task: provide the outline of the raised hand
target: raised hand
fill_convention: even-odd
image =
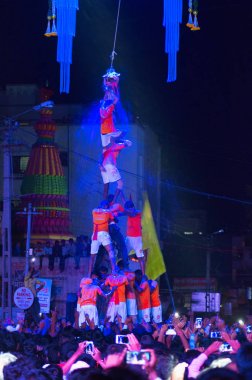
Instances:
[[[213,353],[219,351],[219,347],[223,344],[222,343],[221,341],[215,341],[205,350],[204,354],[205,352],[206,356],[208,356]]]
[[[131,351],[140,351],[141,349],[141,345],[133,333],[127,335],[129,340],[129,343],[126,345],[128,350]]]
[[[115,353],[107,356],[104,360],[100,360],[98,363],[100,364],[103,369],[108,369],[114,367],[118,367],[122,364],[126,354],[127,350],[126,347],[122,352],[118,353]]]

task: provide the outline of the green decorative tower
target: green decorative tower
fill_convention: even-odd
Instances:
[[[38,137],[37,141],[32,147],[31,153],[21,187],[21,208],[27,207],[29,202],[41,214],[33,216],[31,240],[42,241],[60,239],[68,239],[72,236],[69,230],[70,222],[66,182],[61,163],[58,149],[54,142],[54,137],[56,129],[56,124],[52,119],[52,108],[43,108],[40,112],[40,118],[34,127]],[[19,231],[24,235],[26,231],[26,223],[21,214],[17,219],[17,226]],[[52,91],[47,88],[41,90],[41,102],[47,101],[52,95]]]

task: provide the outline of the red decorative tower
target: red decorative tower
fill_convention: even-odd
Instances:
[[[38,136],[37,142],[33,145],[21,188],[21,208],[27,207],[29,202],[40,214],[34,215],[32,221],[32,229],[31,240],[42,241],[60,239],[68,239],[72,236],[68,229],[70,223],[66,182],[61,163],[58,149],[54,142],[54,137],[56,129],[56,124],[52,119],[52,108],[43,108],[40,112],[40,119],[35,125],[35,130]],[[24,216],[20,215],[17,219],[18,230],[23,234],[26,232],[26,223],[24,223]],[[46,88],[41,90],[41,102],[47,101],[52,95],[52,91]]]

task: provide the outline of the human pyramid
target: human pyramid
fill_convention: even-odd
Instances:
[[[111,324],[119,318],[123,324],[129,315],[134,322],[139,321],[149,322],[151,318],[157,323],[162,322],[162,313],[157,281],[149,280],[145,274],[145,259],[142,240],[141,212],[136,209],[131,199],[126,201],[123,191],[123,182],[117,167],[117,157],[123,149],[132,145],[132,141],[124,139],[124,132],[116,129],[113,117],[116,105],[119,100],[119,91],[118,87],[120,74],[111,67],[103,77],[104,91],[104,97],[100,104],[102,156],[99,166],[104,185],[103,198],[99,206],[92,211],[93,219],[93,231],[91,243],[91,256],[89,262],[89,277],[81,280],[78,300],[79,326],[92,322],[96,327],[105,316]],[[101,267],[99,273],[94,272],[96,258],[101,244],[108,253],[112,274],[108,274],[107,268]],[[135,252],[141,269],[132,272],[129,268],[129,254],[132,250]],[[99,317],[96,304],[98,294],[110,300],[106,302],[106,312],[99,311]],[[125,239],[118,226],[118,218],[123,215],[127,216],[127,231]],[[117,183],[115,194],[109,196],[109,183]],[[117,258],[115,251],[115,245],[117,249]]]

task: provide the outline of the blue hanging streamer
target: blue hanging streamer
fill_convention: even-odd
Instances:
[[[57,31],[58,35],[57,56],[57,60],[60,64],[60,93],[64,92],[69,94],[70,84],[70,66],[72,62],[72,45],[76,30],[76,12],[78,9],[78,0],[56,0],[55,4],[57,11]]]
[[[179,34],[180,24],[182,21],[182,10],[183,4],[182,0],[164,0],[164,12],[163,25],[166,29],[165,44],[165,51],[168,55],[168,75],[167,82],[172,82],[176,80],[177,74],[177,53],[179,50]]]

